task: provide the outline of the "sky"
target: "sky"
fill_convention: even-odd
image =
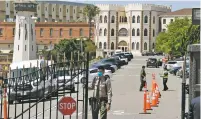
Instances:
[[[67,0],[65,1],[78,2],[82,2],[89,3],[94,4],[92,3],[99,4],[118,4],[123,5],[131,3],[144,3],[151,4],[164,5],[168,5],[168,6],[172,5],[172,11],[173,11],[185,8],[200,8],[200,2],[199,0],[195,1],[196,0],[192,1],[191,0],[185,1],[186,0],[180,1],[168,1],[164,0],[162,1],[158,1],[142,0],[135,1],[133,0],[128,1],[124,0],[126,1],[121,0],[123,1],[117,0],[119,1],[111,0],[98,1],[88,0]]]

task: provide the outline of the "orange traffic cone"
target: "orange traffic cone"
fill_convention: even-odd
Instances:
[[[144,92],[144,97],[143,95],[144,99],[143,102],[144,100],[143,105],[143,112],[138,114],[152,114],[148,112],[147,113],[146,107],[147,95],[146,89]]]
[[[158,107],[156,100],[156,96],[154,91],[152,97],[152,101],[151,106],[154,107]]]
[[[156,87],[157,93],[158,98],[161,98],[161,96],[158,85],[156,83]]]
[[[156,89],[155,91],[156,103],[159,104],[159,98],[158,95],[159,97],[158,92]]]
[[[150,96],[148,92],[147,93],[147,97],[146,106],[146,110],[153,110],[151,107],[150,100]]]

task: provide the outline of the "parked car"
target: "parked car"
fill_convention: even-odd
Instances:
[[[129,62],[130,60],[131,62],[131,56],[130,55],[126,55],[123,53],[120,53],[112,55],[115,56],[122,56],[127,58]]]
[[[122,58],[119,56],[114,56],[111,58],[115,58],[117,61],[121,66],[129,64],[128,63],[128,62],[127,58],[123,58],[122,56]]]
[[[158,56],[163,56],[163,52],[156,52],[154,53]]]
[[[155,58],[147,58],[149,59],[145,61],[148,61],[146,63],[146,67],[150,67],[150,66],[158,68],[158,66],[157,59]]]
[[[133,58],[133,54],[129,52],[124,52],[125,55],[129,55],[132,60]]]
[[[112,73],[116,72],[117,68],[118,69],[116,65],[108,64],[110,63],[99,63],[101,62],[94,64],[90,67],[93,68],[98,68],[99,66],[103,66],[105,69],[110,70],[111,70]]]
[[[105,64],[110,64],[115,66],[111,66],[114,67],[116,66],[119,70],[121,67],[121,66],[118,61],[114,58],[106,58],[108,59],[103,59],[99,61],[100,63]]]
[[[95,79],[94,78],[98,76],[98,68],[90,68],[88,72],[89,73],[88,78],[89,76],[88,81],[88,83],[93,83],[91,82]],[[74,82],[76,83],[80,82],[81,83],[85,83],[86,81],[86,72],[84,72],[84,73],[79,75],[79,81],[78,79],[78,75],[75,79],[74,77]],[[112,78],[112,74],[111,70],[107,70],[106,68],[104,75],[105,76],[110,79]]]
[[[164,69],[166,67],[167,70],[171,70],[169,69],[173,66],[171,65],[178,63],[175,61],[169,61],[164,65]]]
[[[153,52],[142,52],[142,56],[152,56],[157,55]]]

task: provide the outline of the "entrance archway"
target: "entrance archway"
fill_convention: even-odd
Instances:
[[[123,52],[126,52],[128,48],[128,43],[127,45],[126,41],[120,41],[118,44],[118,49],[122,49]]]

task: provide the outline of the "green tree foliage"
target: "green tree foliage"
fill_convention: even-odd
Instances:
[[[185,18],[183,19],[175,19],[175,21],[169,24],[167,27],[168,28],[167,32],[163,32],[159,33],[159,34],[156,39],[156,51],[161,51],[167,53],[171,55],[184,55],[185,51],[186,52],[188,44],[200,43],[200,31],[199,26],[196,26],[192,25],[192,23],[191,19]]]

